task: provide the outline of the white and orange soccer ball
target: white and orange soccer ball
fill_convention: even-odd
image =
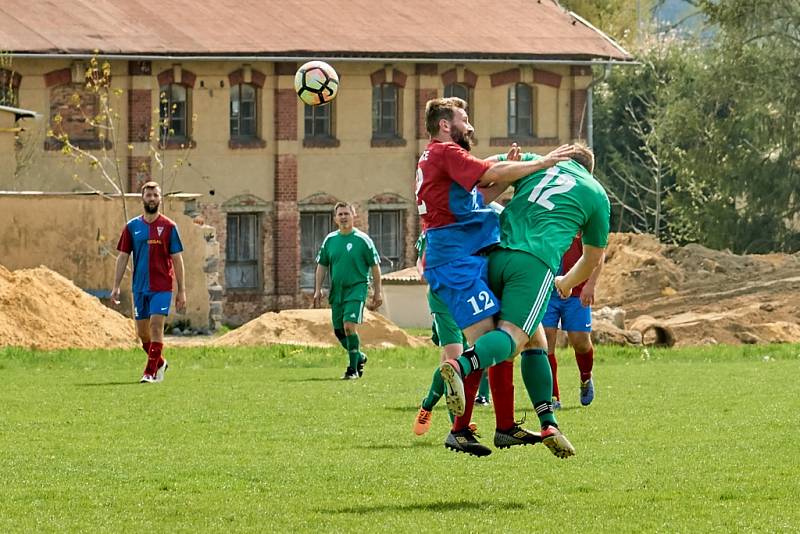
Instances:
[[[339,80],[338,75],[331,65],[322,61],[309,61],[301,66],[296,73],[294,82],[294,86],[299,98],[308,105],[315,106],[327,104],[335,98],[338,92],[339,86]]]

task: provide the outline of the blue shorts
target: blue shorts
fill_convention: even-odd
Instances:
[[[147,291],[143,292],[133,292],[135,320],[140,320],[149,319],[151,315],[161,315],[168,316],[172,298],[172,292],[168,291],[164,292],[156,292]]]
[[[433,293],[442,300],[449,310],[459,328],[464,329],[478,322],[487,317],[491,317],[500,312],[500,301],[488,287],[488,258],[481,256],[470,256],[443,265],[431,268],[426,268],[424,275],[428,282]]]
[[[558,328],[560,320],[561,330],[568,332],[591,332],[592,326],[591,306],[583,306],[580,301],[580,297],[576,296],[571,296],[566,299],[562,299],[555,290],[549,301],[548,307],[542,320],[542,325],[546,328]]]

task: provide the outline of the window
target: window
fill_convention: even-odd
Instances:
[[[259,246],[260,227],[259,222],[259,215],[255,213],[236,213],[227,215],[227,231],[225,272],[226,288],[231,289],[258,289],[260,285],[260,278],[259,274],[261,262]]]
[[[332,119],[332,112],[333,102],[325,105],[315,106],[305,105],[304,117],[305,119],[305,138],[333,138]]]
[[[165,85],[160,87],[160,100],[159,113],[161,132],[161,138],[162,142],[170,140],[188,140],[187,114],[188,102],[187,103],[188,90],[184,85],[174,84]]]
[[[376,210],[369,210],[368,222],[369,226],[369,233],[380,255],[381,261],[381,273],[387,273],[400,269],[402,265],[403,249],[402,210]]]
[[[257,137],[257,91],[256,87],[250,84],[242,83],[231,87],[230,94],[230,134],[231,138],[246,139],[253,139]]]
[[[398,86],[394,84],[387,84],[385,83],[374,86],[372,99],[373,107],[373,137],[399,137],[398,120]]]
[[[313,289],[315,281],[316,257],[324,239],[334,228],[331,210],[301,213],[300,217],[301,233],[301,256],[300,287],[304,289]]]
[[[457,97],[467,102],[468,106],[467,110],[471,113],[470,89],[467,85],[458,83],[452,83],[445,86],[444,91],[444,97]]]
[[[523,83],[518,83],[509,88],[508,99],[508,132],[509,136],[533,136],[532,90],[530,86]]]

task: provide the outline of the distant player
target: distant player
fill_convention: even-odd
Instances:
[[[418,161],[415,190],[418,210],[427,241],[424,270],[431,290],[446,306],[470,343],[486,330],[494,327],[494,316],[500,308],[500,302],[487,285],[487,251],[499,242],[499,227],[497,214],[484,203],[483,193],[477,186],[491,187],[495,183],[506,184],[568,158],[556,151],[537,161],[513,161],[481,160],[469,154],[474,130],[466,113],[466,102],[458,98],[438,98],[426,102],[425,125],[431,139]],[[533,444],[540,441],[538,435],[519,426],[514,419],[513,402],[513,362],[502,362],[490,371],[489,381],[493,392],[497,422],[494,444],[501,446]],[[491,450],[478,442],[468,427],[474,400],[481,377],[477,375],[468,379],[466,385],[469,402],[465,404],[445,441],[445,448],[478,456],[489,455]],[[519,152],[513,146],[511,152]]]
[[[447,385],[448,407],[456,414],[462,413],[470,396],[465,393],[463,377],[511,358],[525,348],[539,328],[554,283],[561,296],[568,296],[574,286],[588,278],[602,259],[609,232],[610,205],[605,191],[591,174],[594,166],[594,156],[588,148],[576,145],[570,161],[557,163],[514,182],[514,194],[501,216],[501,246],[492,251],[489,258],[489,282],[492,292],[502,300],[497,328],[481,336],[472,347],[456,360],[447,360],[441,366],[442,376]],[[552,377],[546,351],[540,341],[522,352],[522,376],[542,428],[542,441],[556,456],[564,458],[574,454],[574,448],[560,431],[552,409]],[[580,230],[584,247],[582,256],[566,275],[555,277],[561,258]],[[537,160],[540,156],[524,153],[523,159]]]
[[[354,380],[362,376],[367,357],[360,350],[360,341],[357,330],[359,325],[363,320],[363,312],[368,295],[369,283],[372,279],[374,291],[369,309],[377,309],[382,303],[380,262],[379,255],[371,238],[365,233],[354,227],[355,211],[351,204],[340,202],[334,206],[334,216],[338,229],[326,236],[316,257],[315,288],[313,299],[313,307],[321,306],[322,285],[326,272],[330,272],[330,286],[329,301],[331,308],[334,333],[341,344],[348,354],[348,366],[341,379]]]
[[[129,221],[123,230],[117,248],[120,253],[117,257],[114,284],[111,295],[112,302],[119,303],[120,285],[126,269],[129,256],[133,253],[133,270],[132,289],[137,333],[148,356],[148,360],[140,383],[162,382],[169,363],[162,357],[164,324],[171,306],[174,277],[176,286],[175,305],[178,310],[185,310],[186,300],[184,277],[183,248],[176,224],[170,219],[159,213],[161,198],[161,189],[157,183],[150,181],[141,186],[144,214]]]
[[[603,264],[602,260],[586,281],[574,287],[569,297],[563,300],[554,289],[542,322],[544,327],[548,345],[548,355],[553,377],[553,409],[561,409],[561,403],[557,374],[558,367],[555,352],[558,328],[566,332],[570,343],[573,348],[580,375],[580,403],[586,407],[594,400],[594,385],[592,376],[593,362],[593,347],[591,338],[592,324],[592,306],[594,302],[595,289]],[[583,249],[579,233],[563,257],[558,275],[562,275],[569,271],[582,255]]]

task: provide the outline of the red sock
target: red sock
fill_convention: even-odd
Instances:
[[[157,342],[151,342],[148,354],[148,362],[147,367],[145,371],[146,374],[154,375],[158,369],[159,366],[163,360],[161,356],[162,351],[163,347],[163,343]]]
[[[482,376],[482,372],[476,371],[469,374],[464,380],[464,388],[466,404],[464,413],[461,417],[456,417],[453,424],[452,431],[455,432],[462,430],[468,426],[470,422],[474,406],[474,400],[479,387]]]
[[[552,376],[553,388],[553,396],[558,400],[560,400],[559,390],[557,376],[557,370],[558,366],[556,357],[554,352],[548,354],[548,359],[550,364]]]
[[[148,354],[149,354],[149,351],[151,342],[147,341],[149,342],[143,342],[142,345],[143,350]]]
[[[510,359],[499,363],[489,368],[489,381],[495,413],[496,421],[496,428],[502,430],[508,430],[516,424],[514,416],[514,383],[513,385],[514,360]]]
[[[582,382],[591,378],[593,366],[593,348],[590,348],[588,352],[582,353],[575,352],[575,356],[580,373],[580,379]]]

